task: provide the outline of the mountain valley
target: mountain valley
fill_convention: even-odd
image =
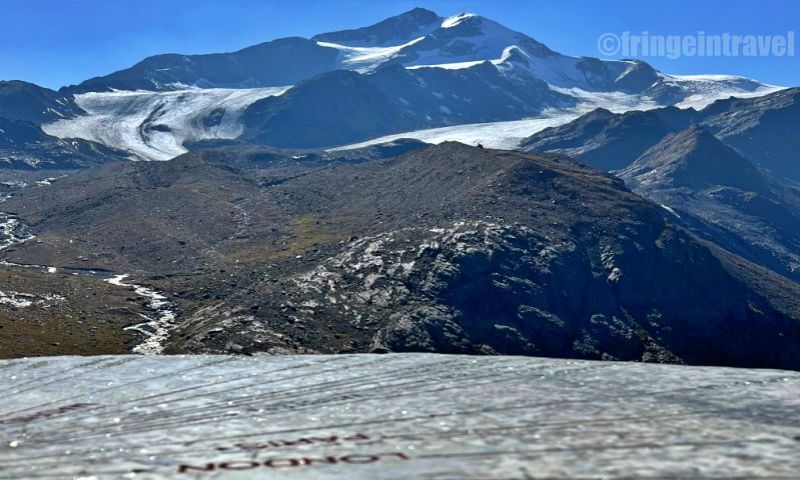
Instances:
[[[686,364],[800,369],[800,191],[797,165],[798,89],[772,86],[742,77],[719,75],[674,76],[640,61],[564,56],[531,37],[473,13],[444,17],[417,8],[364,28],[274,40],[230,53],[152,56],[126,69],[54,91],[20,81],[0,82],[0,356],[123,353],[236,353],[240,354],[424,352],[519,355]]]

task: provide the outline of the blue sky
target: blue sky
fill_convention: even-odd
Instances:
[[[128,67],[147,56],[162,53],[206,53],[236,50],[249,45],[287,36],[309,37],[317,33],[367,25],[418,6],[433,10],[442,15],[474,11],[530,36],[565,54],[599,56],[597,41],[602,33],[643,32],[666,35],[705,34],[764,35],[786,35],[789,30],[800,29],[800,0],[777,0],[756,2],[751,0],[659,1],[609,1],[425,0],[346,0],[332,1],[310,0],[158,0],[0,0],[0,79],[22,79],[53,88],[76,83],[88,78]],[[787,86],[800,86],[800,50],[792,57],[683,57],[672,60],[660,57],[643,58],[660,70],[673,74],[720,73],[744,75],[768,83]]]

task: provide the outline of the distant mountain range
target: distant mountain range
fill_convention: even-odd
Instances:
[[[718,101],[701,110],[689,109],[665,108],[616,114],[604,109],[596,110],[562,126],[538,132],[521,142],[521,149],[541,151],[557,151],[571,155],[601,169],[613,170],[625,168],[647,149],[659,142],[668,133],[674,133],[694,124],[702,125],[721,140],[735,149],[758,166],[777,176],[800,183],[800,171],[797,167],[797,157],[800,141],[794,133],[800,125],[800,89],[793,88],[762,96],[745,99],[732,98]]]
[[[443,18],[433,12],[418,8],[364,28],[319,34],[311,38],[278,39],[230,53],[199,55],[160,55],[148,58],[130,68],[54,91],[18,82],[0,86],[0,117],[37,122],[48,135],[63,139],[79,139],[126,151],[126,157],[148,160],[165,160],[183,153],[198,142],[233,141],[288,148],[326,148],[365,141],[390,134],[466,124],[509,121],[546,116],[566,122],[587,111],[604,106],[618,111],[671,105],[700,106],[731,95],[747,96],[768,93],[777,89],[743,77],[713,76],[678,77],[660,73],[642,61],[573,57],[557,53],[535,39],[472,13]]]
[[[467,69],[482,63],[492,64],[507,77],[517,77],[523,81],[533,77],[556,87],[579,88],[588,91],[620,91],[628,93],[645,93],[665,102],[679,101],[707,87],[693,82],[661,74],[645,63],[636,61],[607,61],[589,57],[571,57],[555,52],[536,40],[476,14],[462,14],[447,18],[425,9],[417,8],[368,27],[320,34],[308,39],[298,37],[275,40],[230,53],[201,55],[161,55],[147,58],[131,68],[65,88],[63,92],[78,93],[118,90],[145,90],[158,91],[184,89],[188,87],[216,88],[270,87],[291,85],[328,71],[344,69],[368,73],[382,65],[396,64],[411,68],[436,67],[443,69]],[[757,82],[737,77],[721,78],[711,81],[719,88],[752,92],[762,85]]]

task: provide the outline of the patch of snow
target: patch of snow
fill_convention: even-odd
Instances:
[[[11,217],[4,213],[0,212],[0,250],[6,249],[14,245],[17,245],[33,239],[35,235],[31,234],[26,225],[23,224],[19,219]]]
[[[441,28],[451,28],[457,26],[465,20],[473,17],[477,17],[477,15],[473,13],[461,13],[461,14],[449,17],[444,20],[441,24]]]
[[[13,291],[0,291],[0,305],[8,305],[15,308],[27,308],[32,306],[36,306],[42,308],[48,308],[60,302],[64,301],[64,297],[54,294],[38,295]]]
[[[30,299],[34,297],[29,294],[25,294],[17,292],[6,292],[0,291],[0,304],[7,305],[17,308],[25,308],[29,307],[33,305],[33,301]]]
[[[785,87],[763,84],[750,78],[732,75],[671,75],[660,73],[659,76],[669,85],[675,86],[692,93],[675,105],[679,108],[693,108],[698,110],[704,108],[717,100],[726,99],[730,97],[745,98],[757,97],[781,90]]]
[[[339,61],[342,68],[354,70],[363,73],[371,70],[395,56],[402,50],[417,43],[426,37],[422,36],[401,45],[377,47],[361,47],[349,46],[328,42],[316,42],[319,46],[338,50],[340,56]]]
[[[618,267],[614,267],[609,275],[608,274],[607,280],[612,283],[618,283],[620,280],[622,276],[622,272]]]
[[[41,180],[35,181],[34,184],[36,186],[50,186],[56,179],[55,177],[51,177]]]
[[[581,114],[587,113],[598,108],[604,108],[615,113],[622,113],[633,110],[648,110],[658,108],[664,106],[643,95],[634,95],[621,92],[595,92],[589,91],[579,88],[560,88],[551,86],[552,90],[575,97],[580,103],[572,110]]]
[[[405,68],[410,70],[426,68],[437,68],[451,70],[466,69],[480,64],[485,62],[487,60],[476,60],[478,61],[455,62],[451,63],[439,64],[413,65]]]
[[[471,32],[444,40],[444,44],[437,38],[432,36],[436,41],[430,43],[431,48],[424,50],[419,46],[409,48],[413,53],[411,62],[403,63],[408,66],[442,65],[467,62],[480,62],[500,58],[507,47],[517,44],[522,37],[519,33],[491,20],[471,14],[467,14],[449,18],[445,22],[448,26],[442,28],[453,28],[468,20],[476,18],[476,27],[480,29],[478,34]]]
[[[679,219],[681,219],[680,215],[676,213],[676,211],[672,208],[664,204],[660,204],[661,207]]]

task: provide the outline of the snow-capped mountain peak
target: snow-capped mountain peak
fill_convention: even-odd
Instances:
[[[458,25],[462,22],[468,19],[473,18],[478,16],[473,13],[462,13],[457,15],[446,18],[441,24],[441,28],[450,28]]]
[[[342,46],[353,47],[395,47],[407,43],[412,40],[426,35],[439,28],[444,19],[434,12],[421,8],[416,8],[367,27],[325,33],[314,36],[312,40],[318,42],[330,43]]]
[[[235,139],[302,148],[338,146],[411,130],[450,128],[461,125],[548,119],[534,125],[548,125],[558,118],[566,121],[600,106],[613,111],[654,108],[661,106],[700,107],[724,97],[761,95],[778,89],[743,77],[711,76],[680,77],[662,73],[640,60],[605,60],[561,54],[530,37],[472,12],[445,17],[425,9],[417,8],[365,27],[319,34],[309,39],[296,37],[276,40],[226,54],[202,55],[163,55],[146,59],[131,68],[63,90],[59,95],[94,94],[75,98],[86,113],[77,112],[43,127],[48,134],[64,138],[81,138],[128,150],[136,158],[165,160],[185,151],[188,145],[201,140]],[[484,134],[498,129],[481,127],[479,141],[490,146],[494,142]],[[534,134],[516,125],[511,129],[522,138]],[[502,135],[502,146],[510,146],[507,132]]]

